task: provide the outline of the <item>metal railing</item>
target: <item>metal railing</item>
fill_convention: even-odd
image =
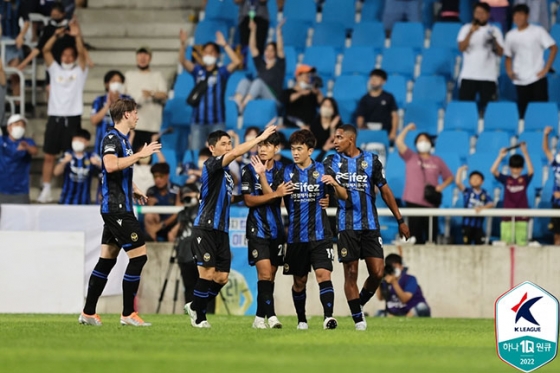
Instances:
[[[5,60],[6,53],[6,46],[15,45],[15,40],[2,40],[0,43],[0,49],[2,64],[6,73],[7,77],[12,74],[17,74],[20,79],[20,96],[7,96],[6,99],[10,101],[11,106],[15,100],[20,100],[20,111],[25,109],[25,73],[13,67],[8,66]],[[31,79],[31,101],[33,106],[36,106],[37,100],[37,65],[36,58],[34,58],[31,63],[31,67],[26,69],[26,72],[29,72]],[[36,47],[38,43],[30,43],[26,42],[25,45],[32,49]],[[12,113],[16,113],[13,109]]]

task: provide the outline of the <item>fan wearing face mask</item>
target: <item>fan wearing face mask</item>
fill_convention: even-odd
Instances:
[[[27,120],[20,115],[13,115],[8,119],[7,126],[7,135],[0,136],[0,204],[6,203],[19,204],[27,204],[30,202],[29,197],[29,187],[31,158],[38,153],[38,149],[33,139],[24,136],[26,130]]]
[[[402,130],[395,140],[395,144],[398,150],[400,156],[405,162],[405,185],[402,199],[408,208],[435,208],[440,207],[432,201],[427,200],[426,186],[431,186],[433,192],[440,193],[453,182],[454,176],[445,163],[440,157],[431,154],[433,144],[430,135],[426,133],[421,133],[417,135],[415,140],[416,152],[410,149],[405,143],[406,136],[411,131],[416,129],[415,124],[411,123]],[[411,236],[414,236],[417,244],[425,244],[429,237],[430,217],[409,217],[408,219]],[[437,218],[432,218],[432,240],[437,239],[438,229]]]
[[[312,122],[309,128],[316,138],[316,148],[321,149],[325,152],[334,148],[334,144],[333,141],[336,128],[341,122],[337,102],[332,98],[328,97],[323,99],[319,109],[319,113]]]
[[[314,67],[303,64],[297,67],[295,73],[296,81],[294,87],[283,91],[281,102],[283,102],[285,114],[283,123],[285,127],[298,128],[305,128],[312,123],[317,113],[318,108],[323,100],[323,95],[315,81],[316,71]]]

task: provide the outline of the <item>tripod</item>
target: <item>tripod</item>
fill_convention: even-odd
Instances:
[[[177,243],[174,243],[171,252],[165,278],[163,283],[158,302],[158,305],[156,310],[156,314],[159,314],[161,306],[166,290],[174,263],[176,263],[177,257]],[[173,298],[173,314],[175,314],[177,299],[178,301],[178,295],[179,291],[180,281],[178,277],[177,271],[176,270],[175,282],[175,286]]]

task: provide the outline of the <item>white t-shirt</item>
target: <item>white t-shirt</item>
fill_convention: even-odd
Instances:
[[[531,24],[521,31],[518,29],[513,29],[506,34],[504,55],[513,59],[513,71],[517,78],[513,81],[515,85],[519,85],[523,86],[531,84],[539,80],[537,76],[538,72],[544,68],[545,64],[543,56],[544,51],[555,44],[554,40],[543,27]]]
[[[50,75],[50,91],[48,103],[48,115],[62,117],[77,116],[81,116],[83,111],[83,93],[88,71],[87,66],[84,71],[77,63],[72,70],[64,70],[58,62],[55,61],[47,68]]]
[[[159,132],[161,127],[162,121],[163,107],[161,103],[153,101],[152,97],[144,98],[142,90],[153,91],[158,91],[167,92],[167,87],[166,82],[161,72],[154,71],[144,72],[136,70],[134,71],[129,71],[125,73],[125,82],[126,92],[135,100],[138,105],[138,120],[136,130],[152,132]]]
[[[479,28],[471,35],[469,44],[467,48],[463,53],[463,59],[461,71],[459,75],[459,80],[466,79],[480,81],[489,81],[496,82],[499,74],[499,56],[493,52],[493,36],[502,48],[504,43],[502,32],[495,26],[488,24]],[[461,42],[465,40],[473,24],[465,24],[460,30],[456,41]]]

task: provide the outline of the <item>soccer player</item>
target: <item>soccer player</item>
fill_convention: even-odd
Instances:
[[[123,310],[120,320],[121,325],[142,326],[149,326],[152,324],[143,321],[134,310],[134,299],[138,290],[142,269],[147,261],[146,247],[140,225],[133,212],[134,198],[141,204],[146,203],[147,197],[132,183],[132,167],[139,159],[151,156],[155,152],[161,150],[161,144],[154,142],[145,145],[140,152],[134,153],[126,135],[134,129],[138,120],[136,103],[130,99],[119,99],[111,104],[110,110],[115,126],[108,131],[102,142],[102,196],[101,213],[104,223],[100,258],[91,275],[85,306],[78,320],[82,324],[101,326],[101,319],[96,313],[97,302],[106,284],[108,275],[116,263],[117,257],[120,249],[124,249],[130,260],[125,272],[123,280]]]
[[[338,201],[337,222],[339,234],[338,243],[338,260],[343,263],[345,282],[344,288],[349,307],[354,321],[356,330],[366,330],[367,325],[361,309],[371,298],[375,293],[383,277],[384,271],[384,254],[375,204],[375,186],[379,189],[381,196],[397,220],[400,234],[408,239],[410,232],[401,215],[392,192],[385,180],[381,162],[375,154],[363,151],[356,147],[357,130],[351,125],[343,125],[336,129],[334,143],[337,154],[330,156],[324,161],[325,167],[335,174],[336,179],[348,192],[348,199]],[[358,262],[361,258],[365,260],[369,276],[366,280],[360,293],[357,286]]]
[[[291,188],[287,187],[285,183],[280,184],[273,193],[270,187],[276,178],[281,177],[283,164],[273,159],[280,148],[280,136],[274,133],[257,145],[258,156],[254,156],[250,164],[245,166],[242,171],[242,190],[245,204],[250,208],[246,226],[246,236],[248,240],[248,261],[251,266],[256,266],[258,278],[257,287],[257,305],[256,316],[253,323],[253,328],[260,329],[266,329],[265,318],[268,317],[268,327],[273,328],[281,328],[282,326],[275,314],[273,293],[274,289],[274,281],[278,267],[283,264],[283,249],[285,241],[284,227],[280,209],[281,198],[291,193]],[[266,187],[269,195],[262,192]]]
[[[293,187],[293,193],[284,197],[285,205],[288,212],[289,224],[287,243],[287,248],[284,259],[284,274],[293,276],[292,296],[298,319],[297,329],[302,330],[308,329],[305,309],[306,297],[306,286],[308,274],[313,266],[320,291],[320,298],[324,313],[323,329],[334,329],[338,326],[336,319],[332,317],[334,305],[334,289],[331,281],[332,263],[334,256],[331,231],[326,212],[320,205],[319,201],[331,190],[336,198],[345,200],[348,196],[346,191],[327,171],[323,164],[315,162],[311,157],[316,143],[314,135],[308,130],[298,130],[291,135],[289,141],[294,163],[285,167],[281,181],[289,187]],[[279,180],[274,183],[279,185]]]
[[[194,301],[186,304],[185,308],[191,319],[191,326],[199,328],[210,328],[206,315],[208,302],[219,294],[220,290],[227,282],[231,264],[231,256],[229,244],[229,212],[233,194],[234,182],[228,167],[230,163],[270,136],[276,131],[276,126],[268,126],[259,136],[232,149],[231,137],[227,132],[219,130],[211,133],[208,137],[208,143],[212,156],[204,163],[201,181],[201,197],[198,217],[194,223],[192,235],[194,237],[193,244],[193,252],[198,266],[199,278],[194,289]]]

